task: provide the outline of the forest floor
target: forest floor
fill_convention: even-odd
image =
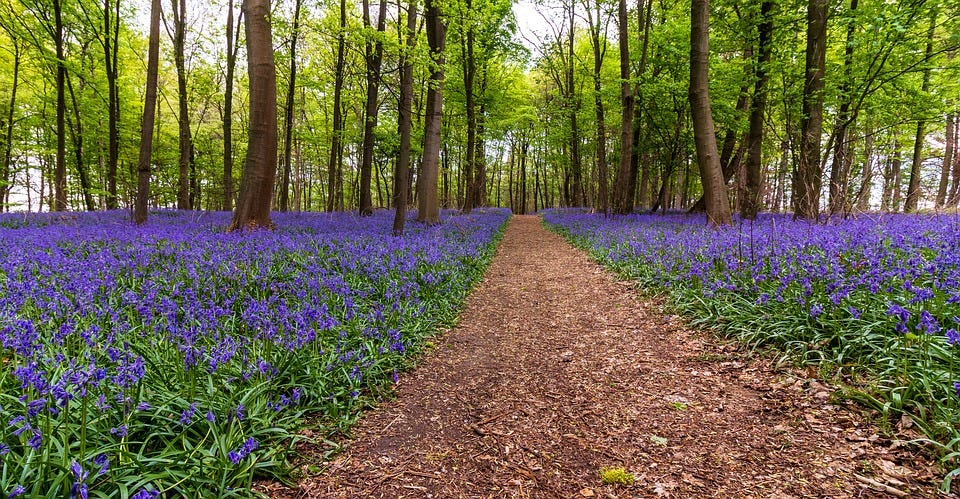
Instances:
[[[837,399],[833,388],[806,370],[777,366],[773,359],[693,329],[665,309],[661,301],[641,296],[629,283],[620,282],[558,236],[545,230],[536,216],[515,216],[483,281],[468,298],[458,325],[437,339],[437,348],[397,382],[394,398],[362,416],[340,454],[325,464],[321,458],[330,447],[303,445],[298,451],[303,476],[293,488],[270,482],[258,483],[257,490],[272,497],[425,497],[446,498],[475,497],[832,497],[935,497],[942,473],[930,455],[904,441],[916,436],[907,420],[882,430],[864,408]],[[637,478],[632,485],[604,485],[599,471],[620,466]]]

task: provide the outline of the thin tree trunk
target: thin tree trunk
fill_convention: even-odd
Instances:
[[[746,172],[744,197],[741,201],[741,216],[746,219],[755,219],[760,209],[761,198],[762,168],[762,150],[764,115],[766,107],[766,86],[769,74],[768,68],[771,52],[771,42],[773,31],[773,11],[775,4],[773,0],[765,0],[761,3],[760,22],[757,29],[759,33],[757,66],[755,70],[756,78],[753,97],[750,107],[747,155],[745,168]]]
[[[171,36],[174,53],[174,59],[177,76],[178,100],[179,152],[179,168],[178,185],[177,208],[187,210],[192,209],[191,201],[190,180],[192,149],[192,141],[189,114],[186,68],[185,64],[186,0],[171,0],[171,4],[173,20],[173,32]]]
[[[107,178],[107,194],[106,205],[108,209],[116,209],[118,205],[117,178],[118,171],[120,133],[119,126],[118,63],[120,12],[120,1],[116,0],[111,6],[110,0],[104,0],[103,7],[103,20],[104,24],[103,41],[104,59],[108,90],[108,139]],[[114,16],[111,20],[111,10],[114,10]]]
[[[66,77],[66,66],[64,46],[64,27],[62,13],[62,0],[53,0],[54,18],[55,16],[54,34],[55,52],[57,60],[56,85],[57,102],[56,107],[56,129],[57,139],[56,160],[54,172],[54,190],[55,194],[54,211],[65,211],[67,207],[66,149],[66,97],[65,93]]]
[[[948,195],[949,177],[952,170],[952,162],[955,145],[954,141],[955,137],[955,117],[953,113],[948,113],[946,120],[944,160],[942,164],[940,181],[937,195],[936,206],[938,209],[944,207],[948,199]]]
[[[824,69],[827,37],[827,19],[829,11],[829,2],[825,0],[809,0],[807,12],[807,35],[805,73],[802,108],[801,144],[800,163],[797,168],[794,184],[794,199],[795,217],[817,221],[821,212],[819,207],[821,184],[820,157],[820,146],[823,116]]]
[[[417,11],[417,0],[410,0],[407,11],[406,40],[406,50],[401,52],[401,68],[400,91],[398,114],[398,130],[400,138],[400,146],[394,179],[394,201],[395,213],[393,227],[393,234],[400,237],[403,233],[406,216],[407,201],[409,194],[408,178],[410,169],[412,118],[413,80],[413,71],[412,52],[415,48],[416,43]]]
[[[296,92],[297,62],[297,54],[296,50],[299,32],[299,22],[302,0],[295,0],[294,6],[293,21],[290,45],[290,69],[286,97],[284,121],[284,141],[282,161],[282,173],[281,186],[279,190],[279,211],[284,212],[289,211],[289,195],[291,179],[291,167],[294,117],[294,108]]]
[[[0,187],[2,195],[0,199],[0,211],[9,211],[9,194],[13,186],[12,171],[12,159],[14,123],[21,59],[20,41],[9,33],[12,44],[13,52],[13,63],[11,91],[5,120],[3,162],[3,167]],[[27,190],[29,197],[29,186]]]
[[[689,97],[693,122],[694,137],[704,194],[708,222],[712,225],[723,225],[731,223],[731,213],[725,190],[722,169],[719,160],[708,89],[709,39],[709,0],[693,0],[691,7],[691,52]]]
[[[77,100],[71,80],[68,74],[67,81],[67,85],[70,95],[75,124],[70,122],[69,117],[67,119],[68,127],[71,131],[74,147],[75,165],[80,183],[81,191],[81,195],[84,201],[84,205],[87,211],[94,211],[96,208],[92,193],[86,164],[84,159],[83,128],[79,104]]]
[[[159,0],[152,0],[151,5],[148,49],[147,76],[144,106],[141,128],[141,137],[138,164],[138,183],[134,219],[137,224],[142,224],[147,221],[148,213],[148,203],[150,192],[151,158],[152,154],[154,126],[156,111],[159,57],[159,30],[161,5]]]
[[[920,181],[922,157],[922,150],[926,136],[925,131],[926,120],[922,117],[917,123],[916,132],[908,190],[904,206],[904,212],[913,212],[917,211],[921,194],[920,189]],[[927,36],[924,61],[930,61],[933,50],[933,41],[937,17],[935,9],[931,18]],[[929,92],[930,80],[930,69],[928,65],[923,70],[923,77],[921,87],[921,94],[925,95]]]
[[[598,191],[595,206],[598,211],[604,214],[609,212],[608,200],[609,198],[607,181],[606,136],[605,117],[602,94],[601,75],[603,60],[607,46],[606,37],[601,42],[600,29],[605,24],[601,18],[601,6],[599,0],[595,0],[592,8],[589,4],[585,5],[590,33],[594,64],[593,71],[595,115],[596,125],[596,152],[595,156],[598,185]],[[592,9],[596,11],[596,19],[594,22],[594,13]],[[629,80],[624,80],[627,84]]]
[[[335,211],[336,205],[338,187],[342,196],[342,172],[343,138],[344,129],[342,115],[342,93],[345,71],[346,4],[346,0],[340,0],[340,21],[337,48],[333,108],[333,126],[330,149],[330,155],[328,163],[328,188],[327,211]]]
[[[269,217],[276,173],[277,143],[276,74],[273,51],[269,0],[244,0],[243,7],[245,24],[248,67],[250,112],[247,154],[242,176],[240,194],[230,229],[234,231],[259,228],[270,228],[274,225]]]
[[[226,68],[223,115],[222,119],[223,135],[223,197],[222,210],[232,212],[235,193],[234,188],[233,168],[234,164],[232,142],[232,126],[234,74],[236,65],[236,40],[234,25],[234,0],[227,0],[226,43]]]
[[[856,198],[856,210],[862,212],[869,210],[871,193],[872,188],[874,152],[874,135],[868,120],[868,127],[866,131],[864,155],[864,164],[861,185]]]
[[[829,211],[831,215],[844,214],[847,210],[847,190],[849,178],[849,161],[850,141],[848,137],[848,131],[856,116],[851,111],[853,78],[852,73],[856,26],[856,12],[859,0],[850,0],[850,7],[848,13],[847,37],[844,55],[844,78],[840,87],[840,96],[841,102],[837,118],[836,130],[834,134],[834,148],[831,169],[829,192]]]
[[[382,38],[378,36],[376,41],[372,46],[369,38],[365,44],[367,89],[366,98],[366,107],[360,172],[359,215],[364,216],[372,215],[373,211],[371,195],[371,182],[374,146],[374,134],[378,119],[378,106],[377,102],[380,79],[383,50],[383,43]],[[382,35],[385,31],[386,9],[387,0],[380,0],[377,24],[377,33]],[[369,0],[363,0],[363,8],[364,26],[369,28],[371,24],[369,9]]]

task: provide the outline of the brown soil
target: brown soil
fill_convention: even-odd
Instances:
[[[308,462],[324,449],[303,447],[303,477],[293,489],[266,482],[257,489],[273,497],[564,497],[719,497],[935,496],[940,470],[919,450],[879,430],[856,406],[833,403],[833,389],[801,371],[777,368],[771,359],[750,353],[691,328],[665,310],[659,301],[642,297],[626,283],[618,282],[581,252],[543,228],[535,216],[515,216],[485,278],[467,301],[459,325],[438,339],[438,348],[397,382],[395,398],[362,417],[344,451],[330,463]],[[599,471],[612,467],[623,468],[637,479],[632,485],[604,485]]]

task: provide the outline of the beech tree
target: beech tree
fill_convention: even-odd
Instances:
[[[722,225],[731,223],[730,207],[726,196],[722,170],[719,161],[708,88],[709,80],[708,74],[709,58],[709,0],[693,0],[691,6],[690,88],[689,93],[698,162],[703,186],[707,217],[710,225]]]
[[[278,142],[276,96],[276,71],[274,62],[269,0],[244,0],[243,8],[248,68],[250,105],[247,155],[242,174],[239,198],[230,229],[239,230],[273,227],[270,214],[276,169]]]

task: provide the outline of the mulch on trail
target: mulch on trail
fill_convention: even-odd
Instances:
[[[629,285],[618,281],[558,236],[545,230],[535,216],[514,216],[485,279],[468,299],[458,326],[438,339],[438,348],[396,384],[396,397],[362,417],[344,451],[329,464],[302,462],[305,475],[293,489],[263,482],[257,489],[273,497],[564,497],[655,497],[936,496],[940,470],[914,448],[882,433],[856,406],[831,404],[831,388],[796,371],[776,369],[770,359],[758,358],[686,326],[678,317],[668,315],[658,301],[640,297]],[[622,467],[637,478],[633,485],[604,485],[598,472],[607,467]],[[319,455],[319,449],[303,448],[303,456]],[[325,468],[319,473],[307,473],[318,464]]]

